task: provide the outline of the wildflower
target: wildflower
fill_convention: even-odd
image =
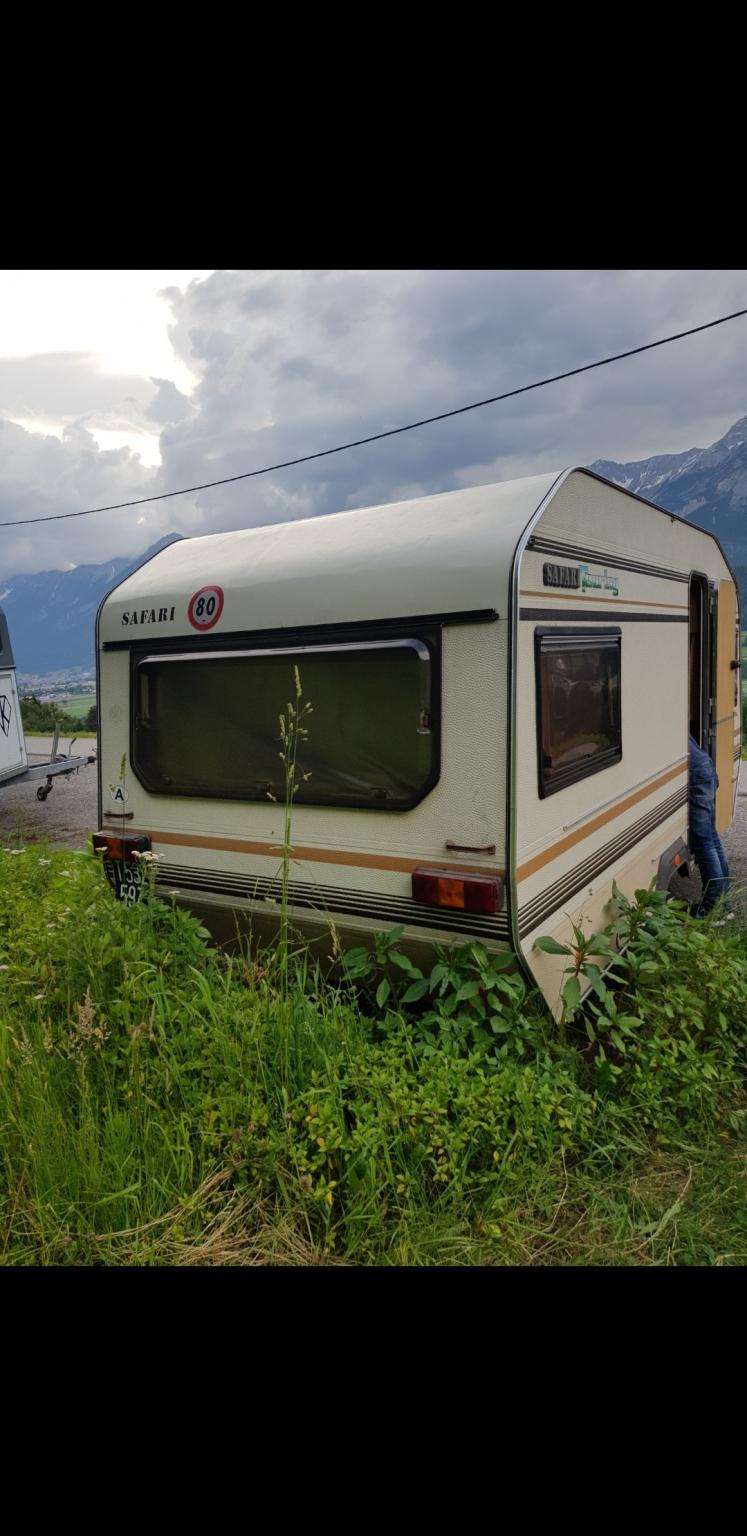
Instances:
[[[44,992],[42,992],[33,995],[33,1000],[43,1000],[44,996]]]
[[[25,853],[27,851],[24,849],[6,849],[8,850],[3,850],[9,854],[9,855],[14,856],[20,855]]]
[[[39,858],[38,862],[40,866],[48,867],[51,863],[51,860],[47,859]]]
[[[10,969],[9,965],[7,964],[3,964],[1,965],[0,966],[0,971],[6,971]]]

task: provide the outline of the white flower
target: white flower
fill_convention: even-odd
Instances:
[[[44,998],[44,994],[43,992],[33,995],[33,1000],[41,1000]]]
[[[51,864],[51,860],[47,859],[39,858],[38,862],[40,866],[48,866]]]
[[[1,965],[0,966],[0,971],[6,971],[10,969],[9,965],[7,964],[3,964]]]

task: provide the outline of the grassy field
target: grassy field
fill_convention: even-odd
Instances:
[[[582,1012],[570,974],[564,1028],[551,1023],[517,977],[475,945],[442,956],[430,976],[421,977],[388,940],[386,980],[353,953],[344,984],[324,980],[289,934],[270,955],[226,957],[212,949],[195,919],[165,901],[118,905],[92,855],[13,847],[0,849],[0,1260],[3,1264],[152,1265],[740,1265],[747,1262],[747,1100],[744,1083],[747,958],[743,933],[699,923],[645,895],[618,918],[618,936],[629,944],[614,991],[596,973],[592,1006]],[[596,964],[590,950],[583,961],[591,978]]]
[[[88,694],[70,694],[56,700],[64,710],[75,718],[84,718],[92,707],[96,704],[96,692]]]
[[[26,731],[24,734],[26,742],[30,744],[38,740],[49,740],[53,735],[53,731],[40,732]],[[96,739],[98,733],[82,730],[78,730],[74,732],[76,741]],[[63,744],[70,739],[73,733],[67,730],[60,730],[60,743]]]

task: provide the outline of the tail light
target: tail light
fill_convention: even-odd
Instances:
[[[151,850],[151,838],[144,835],[127,836],[108,832],[98,832],[93,834],[93,852],[103,854],[106,859],[124,863],[131,859],[135,853],[141,854]]]
[[[502,910],[504,890],[503,878],[499,875],[477,875],[451,870],[424,868],[412,872],[412,893],[415,900],[424,904],[442,908],[455,909],[490,915]]]

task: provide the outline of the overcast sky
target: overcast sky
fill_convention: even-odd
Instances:
[[[73,511],[228,476],[443,411],[693,326],[747,305],[746,271],[263,270],[171,270],[0,272],[0,521]],[[166,532],[205,533],[339,510],[605,459],[623,462],[709,445],[747,411],[747,316],[710,332],[474,413],[271,476],[121,512],[32,527],[0,529],[0,577],[140,553]]]

